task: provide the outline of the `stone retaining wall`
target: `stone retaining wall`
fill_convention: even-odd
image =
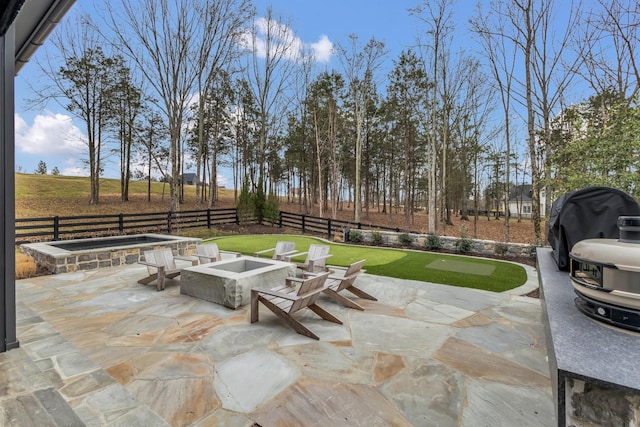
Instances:
[[[467,239],[470,243],[470,249],[465,253],[480,255],[499,255],[507,258],[530,257],[535,257],[536,247],[530,244],[510,243],[505,243],[486,240],[479,240]],[[417,248],[426,248],[429,236],[428,234],[402,233],[380,231],[364,230],[351,230],[362,233],[363,241],[367,243],[374,243],[374,233],[381,236],[381,245],[402,245],[400,236],[404,234],[410,237],[412,241],[411,246]],[[446,236],[440,236],[440,248],[449,251],[459,252],[457,243],[462,238]]]
[[[181,240],[170,240],[160,243],[122,247],[106,248],[76,252],[60,251],[62,253],[47,253],[41,247],[42,243],[21,245],[21,251],[33,258],[39,269],[53,274],[57,274],[123,265],[137,263],[143,260],[143,251],[148,250],[166,248],[171,248],[174,254],[181,256],[194,254],[196,245],[201,239],[191,238],[178,238]]]

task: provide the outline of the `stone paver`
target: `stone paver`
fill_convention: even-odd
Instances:
[[[34,278],[17,282],[17,325],[21,347],[0,355],[0,425],[101,426],[154,425],[250,427],[256,425],[419,426],[550,426],[555,424],[539,301],[520,296],[534,288],[535,270],[527,268],[531,280],[520,290],[496,293],[366,275],[359,277],[357,286],[378,297],[378,302],[358,300],[365,312],[347,309],[322,296],[318,303],[343,321],[342,325],[324,321],[308,309],[295,315],[321,338],[319,342],[297,334],[261,305],[259,323],[249,323],[249,306],[234,310],[179,294],[179,280],[168,280],[164,293],[135,283],[147,273],[143,266],[126,266]]]

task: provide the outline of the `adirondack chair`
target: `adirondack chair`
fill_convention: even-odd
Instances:
[[[353,285],[356,279],[365,270],[361,270],[366,260],[363,260],[353,263],[348,267],[343,277],[329,276],[326,283],[326,287],[323,292],[328,296],[337,302],[342,304],[348,307],[360,310],[364,310],[363,307],[349,299],[339,294],[343,289],[361,298],[377,301],[377,299]]]
[[[196,256],[200,264],[214,262],[222,260],[222,254],[228,254],[232,256],[239,257],[243,255],[236,252],[224,251],[219,249],[217,243],[208,243],[206,244],[200,244],[196,245]]]
[[[254,252],[253,256],[258,257],[262,254],[266,253],[273,252],[272,259],[277,260],[283,260],[287,257],[292,257],[296,253],[295,246],[295,242],[283,241],[278,241],[275,248],[271,248],[255,252]]]
[[[341,325],[342,321],[318,306],[316,302],[321,292],[325,289],[324,284],[330,273],[326,272],[307,278],[300,278],[290,277],[286,279],[285,285],[272,289],[253,288],[251,292],[251,323],[257,323],[259,308],[257,303],[261,302],[270,310],[298,333],[319,341],[319,337],[290,315],[307,307],[322,318]],[[296,282],[300,282],[299,287],[295,286]]]
[[[146,285],[157,279],[157,290],[160,291],[165,289],[165,278],[173,278],[179,275],[181,271],[176,265],[174,256],[170,248],[163,249],[144,251],[144,257],[145,261],[140,261],[139,264],[147,265],[148,276],[142,279],[138,280],[138,283]],[[192,261],[192,265],[197,265],[197,261],[189,259]]]
[[[302,263],[293,263],[300,269],[307,272],[329,271],[326,266],[326,259],[332,256],[329,252],[330,248],[328,245],[311,244],[307,252],[298,253],[292,256],[283,257],[285,261],[290,261],[293,256],[297,257],[306,254],[306,260]]]

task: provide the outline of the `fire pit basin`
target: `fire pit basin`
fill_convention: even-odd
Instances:
[[[234,309],[250,303],[250,291],[255,286],[267,288],[273,287],[283,283],[286,277],[295,275],[296,267],[290,263],[275,260],[250,257],[240,257],[186,268],[181,270],[180,286],[181,294],[187,295],[223,305]]]

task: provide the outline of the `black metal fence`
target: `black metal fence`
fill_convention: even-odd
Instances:
[[[190,228],[213,227],[228,224],[239,224],[239,219],[235,208],[227,209],[211,209],[170,212],[73,216],[62,216],[16,219],[16,244],[38,241],[59,240],[71,238],[109,236],[143,232],[171,233]],[[352,222],[295,213],[281,211],[277,225],[281,228],[288,228],[307,233],[320,235],[331,239],[335,236],[353,229],[360,229],[364,228],[384,231],[403,232],[412,232],[397,228]]]
[[[404,230],[397,228],[364,223],[360,222],[353,222],[302,214],[281,211],[278,225],[280,228],[284,227],[299,230],[303,233],[312,233],[326,236],[330,240],[336,235],[342,233],[347,232],[351,229],[364,229],[398,232],[406,232],[410,233],[413,231]]]

